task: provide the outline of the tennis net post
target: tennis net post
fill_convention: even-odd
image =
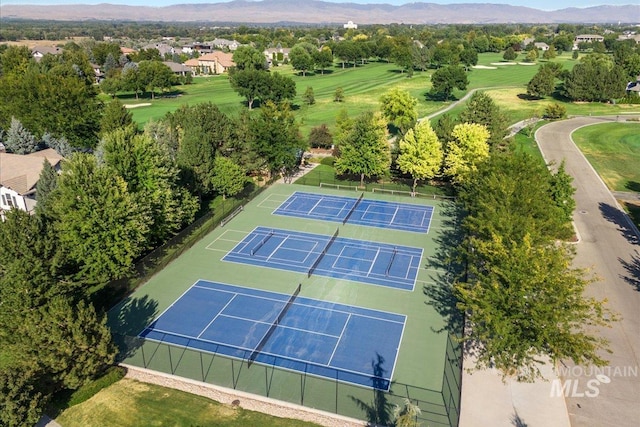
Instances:
[[[308,271],[308,278],[310,278],[322,259],[326,254],[329,249],[338,236],[339,232],[339,227],[338,227],[326,246],[325,247],[320,254],[316,260]]]
[[[257,345],[250,355],[248,359],[248,367],[250,367],[253,363],[277,327],[281,322],[294,301],[297,297],[301,290],[301,283],[300,283],[289,298],[289,299],[280,312],[263,337]]]
[[[343,221],[343,225],[346,224],[346,223],[355,210],[362,200],[364,196],[364,192],[362,192],[360,196],[348,213],[345,217]]]

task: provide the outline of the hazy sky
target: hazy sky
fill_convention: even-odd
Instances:
[[[590,6],[603,5],[618,5],[637,4],[639,0],[453,0],[426,0],[425,3],[453,4],[456,3],[481,3],[508,4],[516,6],[526,6],[544,10],[555,10],[570,7],[578,7],[582,8]],[[43,5],[66,4],[95,4],[104,3],[134,5],[163,6],[178,4],[212,3],[225,2],[229,0],[0,0],[0,4],[36,4]],[[352,0],[346,1],[342,0],[323,0],[339,3],[362,3],[366,4],[383,3],[397,5],[416,2],[411,0]]]

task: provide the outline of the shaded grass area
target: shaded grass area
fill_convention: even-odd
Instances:
[[[63,411],[67,409],[85,402],[104,389],[121,380],[125,376],[125,371],[122,367],[113,366],[102,376],[84,385],[75,391],[67,390],[59,393],[54,396],[47,409],[47,414],[55,418]]]
[[[640,191],[640,171],[637,166],[640,162],[640,122],[615,122],[589,126],[579,129],[572,135],[573,139],[609,188],[614,191]]]
[[[101,427],[105,426],[134,427],[167,425],[174,426],[223,426],[227,427],[254,426],[303,427],[317,426],[315,424],[294,420],[274,417],[264,414],[222,404],[201,396],[194,395],[180,391],[127,379],[123,379],[101,391],[85,402],[70,408],[63,412],[56,420],[65,427]]]
[[[637,227],[640,227],[640,204],[627,201],[620,202],[625,210],[633,222]]]

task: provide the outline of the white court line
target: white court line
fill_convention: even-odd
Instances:
[[[284,243],[290,237],[289,235],[285,237],[280,243],[271,253],[266,259],[267,263],[271,258]]]
[[[351,314],[349,314],[349,315],[345,322],[342,330],[338,339],[328,362],[329,367],[330,366],[333,358],[342,338],[346,329],[347,325],[351,318]]]
[[[317,331],[298,328],[290,326],[285,325],[281,324],[276,325],[281,328],[293,330],[312,334],[316,335],[325,336],[333,338],[339,338],[339,336],[329,334]],[[224,317],[251,322],[252,323],[258,323],[263,324],[270,325],[274,322],[269,322],[242,317],[225,314],[220,314],[220,317]],[[292,305],[296,305],[295,303]]]
[[[322,201],[324,199],[320,198],[314,205],[311,209],[308,210],[309,215],[311,215],[311,214],[315,209]]]
[[[213,318],[200,333],[196,337],[196,339],[200,339],[201,336],[209,327],[221,314],[223,310],[227,308],[228,305],[236,298],[237,294],[236,294],[228,301],[222,309],[218,311],[218,312]]]
[[[369,276],[371,274],[371,270],[372,270],[375,263],[380,252],[380,248],[377,248],[377,250],[373,260],[372,261],[369,269],[366,275],[367,276]]]
[[[399,210],[399,206],[396,206],[396,208],[391,220],[389,223],[389,224],[393,224],[396,216]]]

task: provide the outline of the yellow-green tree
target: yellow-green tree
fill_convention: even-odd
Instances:
[[[476,170],[478,164],[484,160],[489,156],[489,146],[488,142],[490,134],[486,126],[474,123],[463,123],[455,126],[452,133],[453,140],[449,142],[445,150],[444,171],[455,183],[461,183],[468,177],[469,173]]]
[[[412,97],[408,91],[397,88],[393,88],[380,98],[382,114],[399,129],[403,135],[417,120],[417,112],[416,107],[418,102],[416,98]]]
[[[399,144],[399,154],[396,162],[399,169],[404,173],[411,175],[413,181],[412,192],[415,192],[418,181],[431,179],[435,177],[440,170],[444,156],[441,144],[435,132],[432,128],[429,121],[425,120],[420,122],[413,128],[409,130]]]

